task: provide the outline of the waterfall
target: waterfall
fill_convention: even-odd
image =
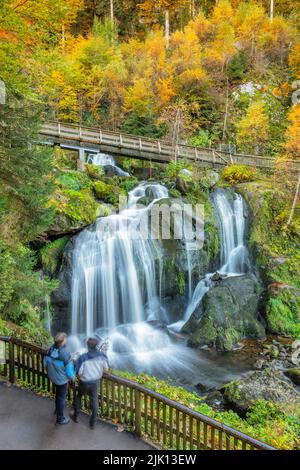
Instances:
[[[185,340],[177,336],[176,340],[170,331],[179,331],[199,305],[203,297],[213,284],[212,273],[205,274],[193,290],[192,279],[192,269],[193,261],[190,243],[183,228],[183,243],[185,251],[188,280],[188,305],[181,320],[175,324],[166,326],[168,322],[168,317],[162,306],[162,288],[164,279],[163,264],[163,248],[161,242],[148,236],[144,238],[138,232],[133,236],[137,225],[148,215],[151,208],[157,201],[168,197],[168,190],[160,184],[143,182],[129,192],[127,206],[118,213],[107,217],[98,218],[94,225],[80,232],[75,238],[72,260],[72,327],[74,350],[78,351],[83,339],[91,335],[95,335],[102,339],[108,338],[109,342],[108,354],[111,365],[115,368],[134,370],[138,373],[146,371],[156,376],[179,378],[185,383],[198,383],[199,375],[206,380],[214,369],[212,384],[224,382],[224,373],[231,379],[236,377],[214,362],[185,346]],[[220,274],[240,275],[249,268],[247,250],[244,244],[244,217],[243,200],[238,194],[233,195],[226,191],[217,190],[212,198],[220,221],[221,251]],[[149,205],[138,205],[141,198]]]
[[[233,276],[244,274],[249,271],[250,265],[249,261],[248,250],[244,242],[245,221],[244,214],[244,204],[241,195],[234,193],[232,198],[232,194],[219,188],[213,196],[213,201],[220,223],[221,261],[220,267],[217,272],[222,275]],[[185,311],[183,319],[169,326],[172,331],[180,331],[182,327],[199,305],[202,299],[212,285],[212,277],[217,273],[208,273],[204,278],[199,281],[193,293],[193,295]]]
[[[248,250],[244,243],[245,220],[244,217],[244,205],[241,195],[234,193],[234,198],[232,202],[231,198],[231,194],[223,190],[217,190],[213,198],[220,222],[221,230],[221,265],[219,272],[223,274],[232,274],[230,275],[243,274],[249,270]]]
[[[134,232],[143,214],[158,200],[168,196],[168,190],[159,184],[143,183],[129,193],[127,207],[118,214],[98,219],[93,227],[81,232],[76,241],[73,253],[72,300],[72,333],[90,335],[99,327],[110,329],[122,324],[137,323],[147,320],[159,320],[161,284],[162,276],[156,274],[162,272],[162,250],[159,242],[150,238],[143,239],[139,232]],[[137,201],[147,193],[152,200],[148,207],[137,207]]]
[[[87,159],[87,163],[94,164],[94,165],[103,167],[104,169],[107,167],[113,167],[115,171],[115,173],[119,176],[130,176],[129,173],[123,170],[119,167],[117,166],[113,157],[109,155],[102,153],[98,153],[96,154],[90,154]]]
[[[48,295],[46,295],[45,300],[44,319],[44,325],[46,329],[50,332],[51,332],[51,322],[50,303],[50,296]]]

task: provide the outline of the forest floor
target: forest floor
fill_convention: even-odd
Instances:
[[[0,381],[0,449],[4,450],[150,450],[152,447],[129,432],[118,432],[118,427],[99,420],[94,430],[89,429],[88,416],[82,414],[77,425],[72,420],[67,426],[56,426],[53,413],[54,402],[47,398],[38,396],[31,392],[14,387]],[[66,416],[71,411],[66,408]]]

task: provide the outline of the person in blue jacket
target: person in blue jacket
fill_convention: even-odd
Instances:
[[[67,424],[69,423],[70,419],[64,416],[64,408],[68,385],[69,380],[75,380],[75,373],[74,364],[71,356],[66,347],[67,339],[67,335],[64,333],[58,333],[55,338],[55,343],[52,345],[44,359],[44,364],[47,370],[49,379],[55,384],[56,394],[55,402],[56,408],[56,423],[60,425]]]

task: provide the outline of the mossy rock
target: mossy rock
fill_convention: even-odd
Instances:
[[[293,337],[300,337],[300,299],[299,294],[300,290],[300,254],[299,233],[294,232],[293,227],[287,228],[285,224],[288,216],[287,211],[287,203],[290,210],[290,201],[283,192],[274,188],[269,180],[238,185],[237,190],[245,197],[251,212],[251,230],[249,240],[249,245],[252,256],[259,268],[261,277],[266,285],[270,287],[265,300],[265,316],[268,330],[273,333]],[[293,222],[295,227],[300,221],[297,211]]]
[[[300,337],[300,293],[298,289],[290,288],[287,287],[282,289],[277,295],[274,294],[269,297],[267,301],[266,312],[266,317],[268,324],[268,328],[271,333],[293,337]]]
[[[290,378],[296,385],[300,385],[300,369],[294,368],[290,369],[289,369],[285,372],[286,376]]]
[[[200,307],[197,308],[201,310],[198,316],[200,320],[197,327],[193,332],[189,340],[189,344],[194,347],[200,347],[204,345],[215,346],[218,350],[227,351],[231,351],[240,340],[245,337],[254,338],[264,338],[264,327],[257,319],[260,296],[262,289],[258,282],[253,275],[249,274],[230,278],[219,281],[204,295]]]
[[[238,412],[245,412],[259,400],[265,400],[274,403],[288,404],[291,403],[300,403],[300,395],[295,389],[295,388],[286,381],[281,373],[270,369],[266,369],[262,371],[256,371],[252,373],[247,377],[232,382],[225,386],[222,391],[227,402]]]
[[[86,164],[85,167],[86,172],[89,177],[93,180],[101,180],[104,175],[104,171],[103,168],[93,164]]]
[[[53,277],[57,274],[61,264],[64,249],[69,240],[69,236],[65,236],[45,245],[40,251],[41,262],[43,267],[43,272],[52,277]]]
[[[93,185],[93,190],[96,197],[98,199],[111,204],[115,206],[116,207],[118,207],[119,203],[119,196],[123,193],[125,196],[125,192],[120,188],[119,187],[108,184],[102,181],[96,181]]]
[[[54,206],[56,210],[56,219],[54,224],[49,228],[48,233],[52,235],[75,233],[86,226],[92,224],[96,219],[98,215],[98,203],[94,198],[92,192],[88,189],[84,189],[79,191],[70,189],[64,189],[56,192],[55,197],[51,200],[50,204]]]

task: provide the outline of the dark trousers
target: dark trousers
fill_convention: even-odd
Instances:
[[[61,385],[56,385],[55,387],[56,391],[56,395],[55,402],[56,408],[57,422],[62,422],[64,419],[64,408],[67,391],[68,383]]]
[[[79,384],[78,390],[75,395],[74,402],[74,410],[75,416],[79,416],[81,404],[82,396],[87,395],[90,397],[90,403],[92,414],[91,412],[90,424],[94,424],[98,414],[98,397],[99,381],[88,382],[84,382],[80,381]]]

